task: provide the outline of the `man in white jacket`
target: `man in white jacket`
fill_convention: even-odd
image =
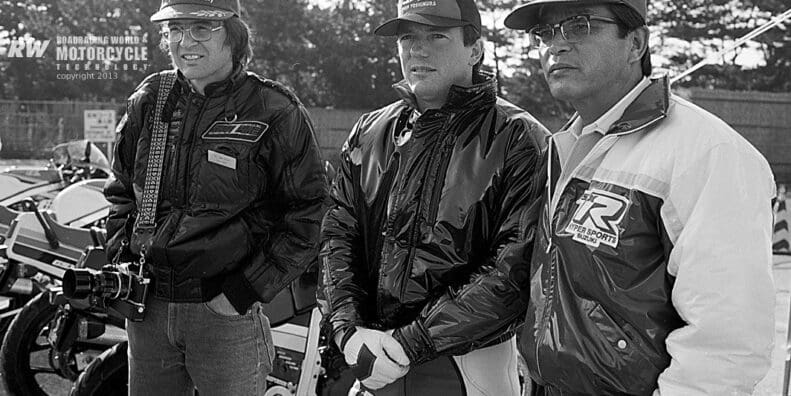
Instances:
[[[645,0],[534,0],[515,9],[505,20],[506,27],[527,31],[533,45],[538,49],[543,72],[554,97],[571,103],[578,113],[551,139],[547,158],[548,180],[542,219],[531,264],[530,302],[519,346],[533,382],[533,395],[623,394],[648,395],[747,395],[769,370],[774,328],[774,292],[771,269],[772,201],[776,191],[769,164],[759,152],[723,121],[702,109],[669,93],[667,78],[651,79]]]

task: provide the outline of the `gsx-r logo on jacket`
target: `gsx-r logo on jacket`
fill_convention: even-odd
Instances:
[[[564,231],[571,233],[573,240],[598,248],[602,243],[615,248],[619,241],[619,225],[623,219],[630,204],[629,200],[622,196],[609,191],[589,187],[576,202],[577,208],[571,221]]]

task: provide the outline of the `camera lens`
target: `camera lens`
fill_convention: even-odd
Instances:
[[[91,294],[94,275],[90,271],[83,269],[71,269],[65,271],[63,279],[63,292],[66,297],[69,298],[79,299],[87,297]]]

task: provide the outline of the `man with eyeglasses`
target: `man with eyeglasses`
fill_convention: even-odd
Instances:
[[[322,223],[320,306],[331,329],[331,338],[359,380],[355,387],[382,396],[427,395],[509,396],[519,394],[515,329],[527,303],[526,287],[527,265],[523,257],[529,256],[540,202],[539,159],[548,132],[529,114],[498,97],[495,77],[480,69],[483,55],[480,14],[473,0],[400,0],[397,17],[384,23],[373,32],[380,36],[395,38],[404,80],[394,85],[401,100],[362,116],[353,129],[341,153],[341,163],[331,195],[334,203]]]
[[[160,80],[168,73],[177,77],[164,105],[161,121],[168,125],[156,208],[156,227],[145,255],[146,269],[152,279],[143,322],[126,321],[129,341],[129,394],[134,395],[191,395],[196,388],[201,395],[263,395],[274,356],[272,335],[261,304],[269,301],[315,259],[326,188],[324,172],[311,121],[299,100],[283,86],[245,70],[252,55],[249,26],[239,18],[239,0],[164,0],[151,20],[162,24],[162,46],[169,54],[176,70],[154,74],[145,79],[127,101],[127,112],[119,125],[112,181],[104,189],[112,208],[107,225],[109,258],[120,254],[124,261],[138,261],[141,251],[134,246],[135,218],[141,211],[149,154],[155,152],[151,139]]]
[[[526,31],[540,58],[543,72],[554,98],[570,102],[577,114],[550,140],[546,164],[548,177],[544,197],[544,207],[531,264],[530,301],[519,345],[534,385],[532,395],[747,395],[768,370],[774,334],[774,294],[771,266],[773,176],[765,158],[721,119],[670,93],[667,77],[651,77],[645,0],[535,0],[515,8],[504,21],[507,27]]]

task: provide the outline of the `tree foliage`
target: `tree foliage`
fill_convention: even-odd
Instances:
[[[0,49],[3,37],[29,37],[52,40],[44,57],[31,59],[3,58],[0,51],[0,97],[45,100],[123,100],[146,74],[169,67],[169,58],[159,50],[159,27],[148,20],[159,5],[159,0],[126,1],[122,0],[18,0],[0,0]],[[289,84],[307,105],[368,109],[388,103],[395,98],[391,85],[402,77],[394,40],[372,35],[373,27],[396,14],[396,1],[366,0],[338,0],[328,8],[320,8],[304,0],[246,0],[243,15],[254,30],[254,56],[251,69],[265,76]],[[649,2],[649,20],[656,38],[651,51],[674,73],[691,66],[708,53],[715,52],[786,9],[788,0],[657,0]],[[522,50],[524,33],[501,28],[505,12],[521,2],[517,0],[479,0],[478,5],[483,11],[484,36],[489,44],[486,64],[498,75],[503,95],[540,117],[564,119],[570,110],[568,106],[554,101],[548,91],[536,59]],[[125,71],[113,80],[66,81],[55,79],[55,36],[87,36],[130,35],[140,37],[148,51],[150,68],[146,71]],[[791,35],[787,23],[758,37],[756,41],[765,58],[765,65],[746,70],[736,63],[738,52],[724,56],[721,63],[703,68],[681,83],[685,86],[782,91],[791,91]],[[677,48],[671,43],[693,43]]]
[[[649,1],[649,23],[655,26],[654,35],[661,38],[653,48],[652,52],[670,60],[669,68],[672,73],[678,73],[702,60],[709,54],[731,47],[732,43],[790,8],[786,0],[690,0],[681,2],[670,0]],[[765,32],[754,39],[763,55],[766,64],[753,68],[742,67],[738,62],[739,56],[746,54],[749,50],[742,47],[725,54],[682,81],[679,85],[738,90],[750,90],[787,92],[791,90],[791,25],[791,19]],[[666,46],[671,40],[692,43],[678,51]],[[703,51],[693,50],[695,46],[702,47]]]
[[[21,2],[0,1],[0,31],[5,31],[8,38],[31,38],[50,41],[44,56],[40,58],[7,58],[1,62],[5,80],[0,92],[2,98],[49,100],[71,99],[88,100],[112,100],[127,95],[144,76],[152,70],[160,70],[168,64],[168,58],[158,50],[159,38],[158,27],[147,20],[151,13],[158,8],[158,0],[144,0],[132,2],[120,0],[110,0],[99,2],[91,0],[73,0],[67,1],[46,0]],[[90,34],[96,36],[133,36],[139,38],[141,45],[145,46],[151,67],[150,71],[132,70],[117,73],[116,79],[70,80],[57,79],[57,74],[62,73],[58,68],[55,54],[58,36],[84,36]]]

